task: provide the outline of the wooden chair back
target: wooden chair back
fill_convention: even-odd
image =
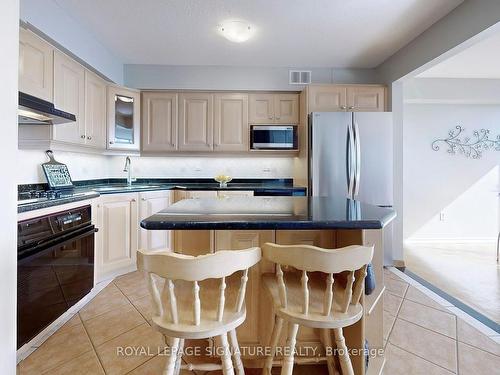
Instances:
[[[261,257],[261,250],[258,246],[244,250],[224,251],[198,256],[191,256],[169,252],[147,252],[139,249],[137,259],[138,269],[147,272],[148,287],[154,303],[156,314],[162,316],[168,311],[171,319],[171,323],[178,324],[179,320],[174,280],[180,280],[192,282],[193,325],[200,325],[202,307],[200,297],[200,287],[198,282],[208,279],[220,279],[219,286],[218,306],[216,320],[221,322],[226,308],[225,301],[226,277],[238,271],[243,271],[234,308],[234,312],[241,312],[244,306],[246,287],[248,279],[248,269],[260,261]],[[165,280],[163,286],[154,279],[155,275]]]
[[[309,245],[281,245],[270,243],[265,243],[262,249],[264,258],[276,264],[276,275],[279,291],[281,308],[287,309],[287,289],[283,273],[282,266],[289,266],[302,271],[301,283],[302,303],[302,314],[309,315],[309,299],[308,272],[321,272],[327,274],[323,303],[323,315],[329,316],[334,302],[334,274],[348,272],[346,285],[343,296],[335,296],[343,313],[347,312],[349,305],[359,303],[362,294],[367,265],[372,261],[374,246],[364,246],[354,245],[336,249],[325,249]]]

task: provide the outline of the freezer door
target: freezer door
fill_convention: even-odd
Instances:
[[[354,115],[354,127],[356,134],[359,161],[358,165],[360,169],[355,174],[356,178],[355,185],[357,188],[357,194],[356,199],[362,202],[377,205],[393,206],[393,140],[392,113],[388,112],[379,112],[375,113],[361,112],[356,112]]]
[[[342,195],[347,197],[348,193],[348,174],[346,168],[348,160],[347,156],[348,150],[346,146],[348,139],[347,134],[352,121],[351,113],[343,112],[315,112],[311,114],[310,123],[310,147],[310,190],[313,196],[323,196]]]

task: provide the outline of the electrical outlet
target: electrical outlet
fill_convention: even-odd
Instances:
[[[445,214],[444,212],[440,212],[439,216],[439,220],[441,221],[445,221]]]

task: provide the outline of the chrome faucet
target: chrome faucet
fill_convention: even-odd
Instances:
[[[131,186],[132,184],[131,170],[132,170],[131,164],[131,160],[129,156],[126,157],[125,165],[123,171],[126,172],[127,172],[127,186]]]

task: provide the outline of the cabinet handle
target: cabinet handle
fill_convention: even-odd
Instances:
[[[91,140],[93,138],[91,136],[87,136],[87,140]]]
[[[141,198],[142,201],[146,201],[148,199],[144,198]]]
[[[109,144],[114,144],[114,142],[113,141],[109,141]]]
[[[279,120],[280,118],[280,116],[276,116],[276,119]]]
[[[273,119],[273,116],[269,115],[268,117],[269,119]]]
[[[86,136],[84,135],[79,136],[83,139],[85,139]]]
[[[345,104],[344,106],[343,104],[340,108],[343,110],[347,109],[346,108]]]
[[[349,109],[355,109],[355,107],[353,106],[349,106]]]
[[[136,199],[131,199],[131,202],[136,202]]]

